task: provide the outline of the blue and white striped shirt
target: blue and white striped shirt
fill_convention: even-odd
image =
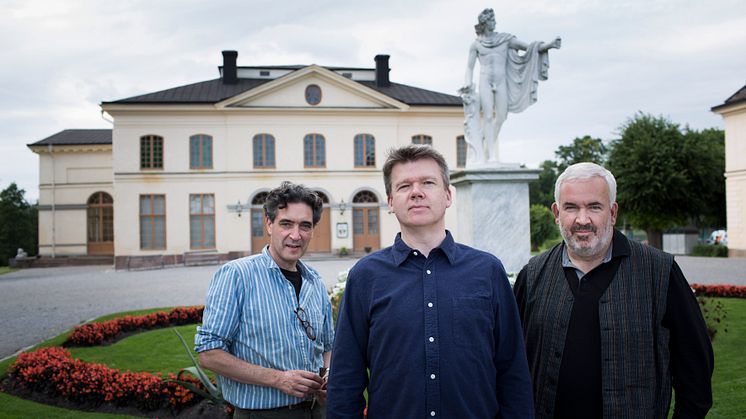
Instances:
[[[200,352],[219,348],[249,363],[278,370],[304,370],[317,373],[323,365],[323,353],[331,351],[334,337],[331,304],[324,283],[317,272],[302,262],[298,263],[303,280],[299,304],[292,284],[285,278],[265,247],[262,253],[226,263],[215,273],[209,286],[203,318],[203,324],[197,328],[195,339],[195,351]],[[247,409],[266,409],[295,404],[303,401],[273,388],[241,383],[219,375],[225,399],[235,406]],[[318,338],[314,341],[310,340],[294,312],[298,305],[303,308]]]

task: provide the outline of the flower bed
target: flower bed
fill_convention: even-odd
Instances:
[[[164,407],[178,409],[186,407],[196,402],[194,394],[184,387],[170,380],[178,378],[173,374],[169,374],[168,379],[163,379],[160,375],[143,372],[122,372],[102,364],[90,363],[73,358],[66,349],[59,347],[50,347],[27,353],[20,354],[9,370],[9,377],[18,385],[28,390],[60,397],[76,403],[98,405],[107,401],[118,406],[133,406],[145,410],[156,410]],[[199,385],[198,381],[189,377],[183,376],[178,379]]]
[[[198,323],[202,321],[204,306],[197,307],[177,307],[168,312],[162,311],[139,316],[126,316],[99,323],[92,323],[76,326],[66,341],[63,345],[90,346],[98,345],[115,340],[123,333],[145,330],[161,327]]]
[[[724,285],[714,285],[692,284],[691,287],[697,296],[719,297],[723,297],[746,298],[746,286]]]

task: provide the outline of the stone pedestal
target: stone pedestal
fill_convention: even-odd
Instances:
[[[528,182],[538,179],[539,170],[527,169],[515,166],[493,167],[471,168],[453,172],[451,176],[451,184],[456,188],[458,227],[456,241],[493,254],[501,260],[507,272],[518,273],[530,258],[530,222]]]

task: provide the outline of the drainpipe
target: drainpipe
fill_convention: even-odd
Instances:
[[[52,258],[56,258],[56,195],[55,168],[55,164],[53,150],[53,145],[49,143],[48,147],[48,151],[50,154],[52,170],[52,177],[51,181],[52,187],[52,201],[51,205],[52,215],[52,232],[51,237],[52,243]]]

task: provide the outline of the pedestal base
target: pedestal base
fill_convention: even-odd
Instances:
[[[451,184],[456,188],[458,227],[456,241],[493,254],[501,260],[507,272],[518,273],[530,258],[530,222],[528,182],[538,179],[539,170],[528,169],[517,167],[501,167],[485,168],[481,167],[453,172],[451,176]]]

